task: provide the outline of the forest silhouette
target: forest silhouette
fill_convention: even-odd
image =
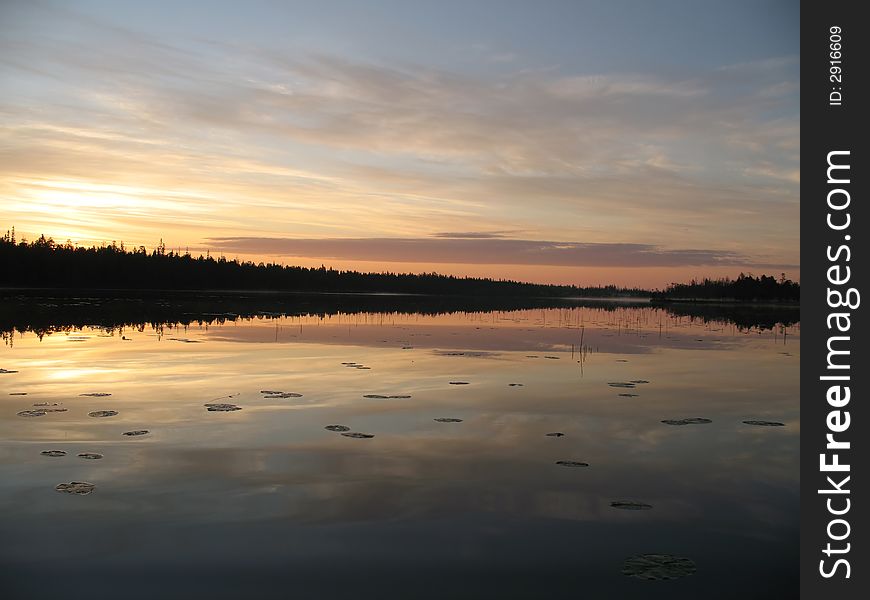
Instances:
[[[87,247],[74,245],[69,241],[61,244],[43,235],[34,241],[16,240],[14,229],[0,237],[0,287],[15,288],[259,291],[303,293],[377,293],[527,298],[626,297],[642,297],[662,301],[688,300],[792,303],[800,301],[800,285],[782,276],[778,279],[768,275],[755,276],[742,274],[737,278],[705,279],[684,284],[674,283],[661,290],[647,290],[635,287],[558,285],[527,283],[501,279],[462,277],[433,273],[366,273],[321,267],[315,268],[239,260],[167,251],[162,242],[149,253],[143,245],[129,250],[121,243]]]

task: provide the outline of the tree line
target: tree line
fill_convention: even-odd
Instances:
[[[168,251],[162,243],[149,252],[143,245],[129,250],[121,243],[87,247],[77,246],[68,241],[62,245],[43,235],[34,241],[15,241],[14,229],[0,238],[0,286],[15,287],[147,290],[232,290],[255,291],[429,294],[436,295],[525,297],[608,297],[649,295],[645,290],[612,286],[586,287],[524,283],[510,280],[452,276],[433,273],[367,273],[322,267],[314,268],[238,260]]]
[[[321,267],[315,268],[239,260],[169,251],[162,242],[149,252],[143,245],[130,249],[115,243],[87,247],[74,245],[69,241],[61,244],[43,235],[34,241],[16,240],[14,229],[0,237],[0,285],[5,287],[36,288],[157,290],[220,290],[333,293],[380,293],[530,298],[615,297],[645,297],[664,301],[682,299],[701,300],[798,302],[800,295],[800,285],[782,276],[779,280],[769,275],[754,276],[741,273],[736,279],[724,278],[671,284],[663,290],[647,290],[635,287],[558,285],[524,283],[511,280],[453,276],[434,273],[370,273]]]
[[[800,284],[786,278],[784,273],[779,279],[768,275],[755,276],[742,273],[735,279],[728,278],[693,280],[689,283],[672,283],[664,291],[657,291],[652,294],[653,299],[674,300],[740,301],[745,302],[800,302]]]

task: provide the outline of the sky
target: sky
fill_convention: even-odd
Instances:
[[[248,260],[375,271],[430,272],[585,285],[608,284],[656,287],[693,278],[769,273],[799,279],[799,2],[770,0],[321,1],[176,2],[0,0],[0,228],[31,238],[41,235],[88,245],[123,241],[126,246],[157,246]]]

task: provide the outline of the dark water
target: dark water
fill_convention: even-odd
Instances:
[[[0,362],[0,383],[0,588],[5,598],[480,598],[796,598],[798,537],[799,325],[739,328],[734,321],[692,318],[648,306],[588,306],[449,314],[359,312],[324,316],[262,316],[236,320],[188,315],[188,327],[135,323],[135,315],[93,327],[69,322],[70,311],[41,312],[42,321],[7,332]],[[694,560],[696,573],[670,581],[645,581],[621,574],[626,557],[647,553],[669,554]],[[96,484],[88,496],[58,493],[55,485],[75,480]],[[67,410],[34,417],[16,415],[43,402]],[[323,428],[332,423],[375,436],[357,440]],[[650,510],[622,510],[611,507],[611,501],[647,502]],[[204,403],[234,403],[242,410],[210,413]],[[708,418],[709,424],[666,425],[662,419]],[[782,427],[752,426],[744,420],[781,421]],[[292,392],[300,396],[268,398],[261,390]],[[589,467],[560,467],[559,460],[585,461]],[[97,410],[117,410],[117,417],[88,417]],[[102,460],[80,459],[82,452],[102,453]],[[63,457],[42,456],[47,449],[67,451]],[[130,430],[150,430],[143,436],[122,436]]]

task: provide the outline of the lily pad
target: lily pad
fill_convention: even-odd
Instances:
[[[621,393],[617,395],[620,397],[639,397],[639,394],[629,393]]]
[[[68,410],[67,408],[61,407],[49,407],[47,408],[43,408],[42,410],[47,413],[58,412],[67,412]]]
[[[434,354],[442,356],[482,358],[499,356],[500,354],[495,352],[479,351],[445,351],[435,350]]]
[[[60,450],[48,450],[40,452],[41,455],[51,457],[61,457],[66,456],[67,452]]]
[[[648,510],[653,508],[652,505],[645,503],[641,502],[629,501],[615,501],[610,503],[610,506],[614,508],[626,510]]]
[[[588,463],[584,462],[569,460],[560,460],[555,462],[556,465],[570,467],[587,467],[591,466]]]
[[[56,491],[72,494],[85,495],[91,493],[96,487],[94,484],[86,482],[77,482],[73,481],[68,483],[60,483],[55,487]]]
[[[544,356],[545,359],[555,360],[559,360],[560,358],[561,357],[553,356]]]
[[[118,411],[112,410],[100,410],[98,411],[93,411],[88,413],[88,416],[93,417],[109,417],[119,415]]]
[[[228,412],[241,410],[241,407],[234,404],[226,403],[208,403],[204,405],[208,411],[215,412]]]
[[[622,571],[624,575],[646,580],[670,580],[694,574],[696,570],[695,562],[687,558],[664,554],[642,554],[629,557],[625,561]]]
[[[44,409],[34,409],[32,410],[23,410],[18,412],[17,415],[23,417],[38,417],[45,416],[48,412]]]
[[[470,383],[471,382],[459,381],[452,381],[448,383],[451,385],[469,385]]]
[[[327,425],[324,429],[335,432],[346,432],[350,431],[350,428],[346,426],[342,425]]]
[[[26,392],[11,392],[13,393],[9,393],[9,395],[14,396],[23,396],[29,394]]]
[[[123,432],[123,434],[122,435],[131,437],[145,435],[149,433],[149,430],[131,430],[133,431],[129,431]]]
[[[103,455],[99,453],[83,452],[85,453],[78,453],[78,457],[85,459],[91,460],[95,460],[102,459]]]
[[[647,380],[637,379],[639,380],[631,380],[630,383],[639,384],[646,384],[651,383]]]
[[[508,386],[511,387],[521,387],[525,385],[521,383],[520,383],[508,383]]]
[[[92,393],[86,393],[80,394],[80,396],[95,397],[105,397],[113,395],[111,393],[101,392],[94,392]]]
[[[696,424],[707,424],[712,423],[712,420],[704,418],[686,418],[684,419],[670,419],[662,420],[661,422],[666,424],[673,425],[679,425],[677,426]]]
[[[362,397],[370,399],[408,399],[412,397],[411,395],[389,395],[371,394],[367,394]]]
[[[373,438],[375,435],[356,432],[341,432],[340,435],[351,438],[358,439],[366,439]]]
[[[303,397],[303,395],[298,393],[284,392],[277,392],[264,396],[264,398],[269,399],[277,399],[296,398]]]
[[[272,395],[284,393],[282,391],[272,390],[260,390],[260,393],[266,395]]]
[[[456,423],[463,422],[463,419],[455,418],[449,418],[444,417],[440,418],[437,418],[433,419],[437,422],[446,423]]]
[[[565,434],[561,432],[552,432],[544,434],[549,437],[561,437],[565,436]]]
[[[636,387],[636,383],[626,382],[610,382],[607,384],[611,387],[620,388],[628,388],[632,389]]]
[[[785,424],[781,422],[770,421],[762,420],[747,420],[742,423],[751,425],[772,427],[781,426],[785,426]]]

